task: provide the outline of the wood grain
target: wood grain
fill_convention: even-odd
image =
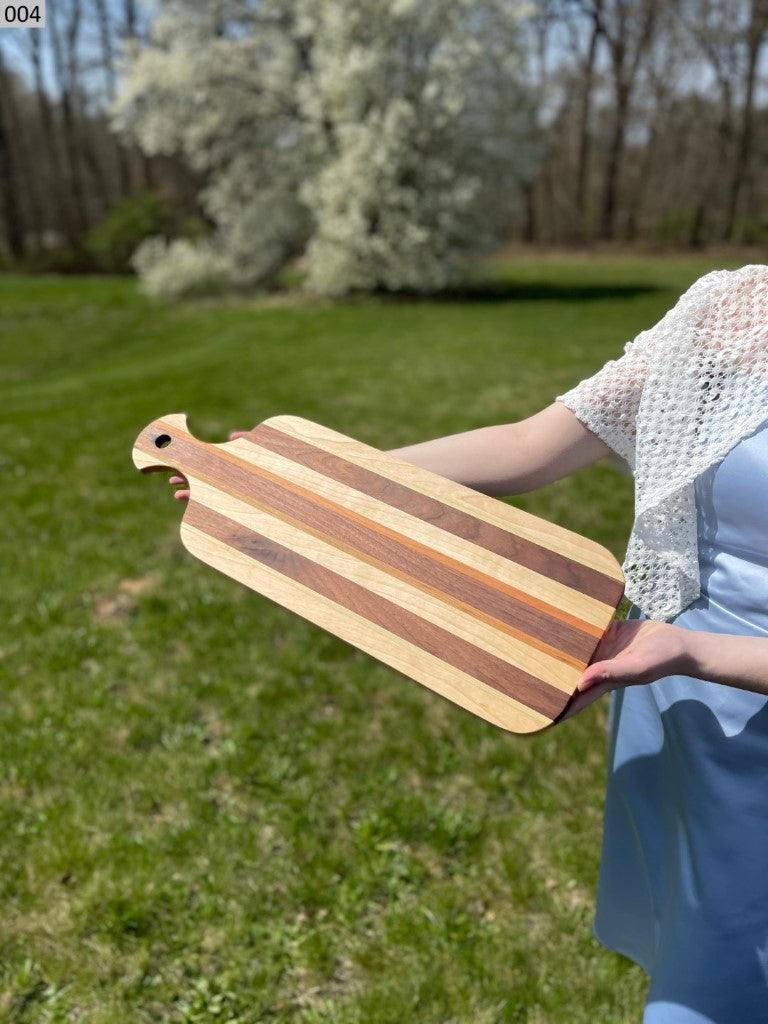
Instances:
[[[299,417],[273,417],[233,443],[207,444],[190,435],[183,415],[165,416],[142,431],[134,447],[134,463],[143,470],[166,468],[185,474],[192,494],[182,525],[182,539],[189,550],[199,558],[495,724],[517,733],[545,728],[562,713],[624,591],[621,570],[613,556],[594,542]]]

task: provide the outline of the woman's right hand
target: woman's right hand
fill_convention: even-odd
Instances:
[[[174,494],[175,500],[189,501],[190,493],[188,482],[184,476],[179,474],[175,474],[169,478],[169,483],[176,486],[181,485],[180,489],[177,489]],[[229,439],[234,440],[246,434],[246,431],[235,431],[229,433]]]

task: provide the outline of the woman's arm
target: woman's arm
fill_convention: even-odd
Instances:
[[[559,479],[610,454],[611,450],[600,438],[585,427],[575,415],[561,403],[556,402],[532,416],[518,422],[481,428],[392,450],[388,453],[489,495],[502,496],[526,492]],[[177,499],[188,500],[189,492],[183,476],[173,475],[168,482],[182,487],[174,493]],[[230,433],[230,440],[243,435],[241,431]]]
[[[679,674],[706,681],[715,682],[768,695],[768,638],[687,630],[672,624],[648,620],[615,621],[611,625],[597,647],[591,663],[582,675],[578,692],[565,717],[570,717],[610,690],[624,686],[649,683],[666,675]]]
[[[421,467],[490,495],[501,496],[526,492],[559,479],[608,455],[611,450],[600,438],[585,427],[575,415],[561,403],[556,402],[532,416],[518,422],[481,428],[393,450],[389,453]]]
[[[686,644],[689,671],[685,674],[702,679],[729,685],[763,694],[768,694],[768,638],[736,635],[726,635],[704,632],[697,633],[689,631]]]

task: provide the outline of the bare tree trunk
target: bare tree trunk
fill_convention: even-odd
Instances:
[[[593,16],[589,44],[583,68],[579,113],[577,169],[574,202],[577,220],[576,236],[578,241],[585,242],[588,236],[587,180],[591,151],[590,117],[596,53],[600,34],[600,26],[599,19]]]
[[[55,217],[55,227],[64,234],[70,246],[75,246],[79,232],[74,222],[71,209],[64,196],[62,186],[64,182],[58,173],[62,161],[57,140],[58,132],[47,91],[44,87],[40,34],[32,31],[29,37],[30,52],[38,113],[41,129],[41,137],[49,172],[53,177],[55,182],[50,191],[51,207]]]
[[[31,148],[34,127],[30,114],[29,97],[23,87],[18,91],[9,84],[6,94],[6,124],[12,144],[12,162],[20,188],[20,197],[22,204],[19,215],[25,230],[25,249],[29,248],[29,239],[34,237],[34,248],[42,249],[45,222],[38,162],[34,157]]]
[[[740,128],[734,155],[723,234],[725,238],[736,241],[736,217],[741,194],[748,171],[753,142],[754,95],[757,69],[760,51],[764,43],[768,26],[768,3],[764,0],[751,0],[750,21],[747,33],[747,62],[744,104]]]
[[[139,26],[136,0],[123,0],[123,30],[124,38],[130,42],[138,40],[139,36]],[[141,175],[141,187],[146,190],[153,188],[154,177],[152,161],[144,152],[139,149],[138,156]]]
[[[22,260],[26,254],[26,250],[18,172],[15,157],[11,147],[12,132],[11,127],[12,116],[11,111],[13,90],[10,82],[6,80],[6,74],[3,51],[0,47],[0,210],[4,224],[6,241],[11,257],[16,261]]]
[[[116,77],[113,44],[113,35],[106,0],[93,0],[99,27],[99,34],[105,80],[105,90],[107,99],[110,104],[114,101],[116,93]],[[117,135],[113,134],[115,163],[117,170],[117,192],[119,196],[127,195],[130,191],[130,171],[126,152]]]
[[[717,124],[716,149],[709,171],[704,176],[705,186],[701,204],[701,222],[698,226],[698,232],[693,235],[692,244],[701,245],[706,237],[706,226],[709,212],[717,209],[719,188],[726,175],[728,156],[733,148],[733,102],[730,79],[724,78],[720,82],[722,95],[722,110]],[[714,232],[720,238],[726,237],[723,225],[717,223],[716,217]]]
[[[70,0],[70,16],[68,21],[66,34],[67,48],[66,54],[69,101],[72,108],[74,129],[73,140],[77,145],[85,166],[90,173],[90,187],[86,192],[91,198],[91,208],[94,204],[92,200],[98,200],[102,214],[110,205],[110,190],[106,175],[94,143],[92,134],[93,122],[86,115],[83,102],[84,96],[80,83],[80,65],[81,57],[79,49],[83,9],[81,0]],[[86,223],[90,222],[92,212],[86,203]]]
[[[640,212],[642,208],[647,184],[650,176],[655,154],[656,131],[652,128],[648,140],[640,157],[640,168],[636,187],[628,205],[624,234],[625,241],[636,242],[638,231],[638,223],[640,219]]]
[[[600,224],[600,236],[607,240],[613,239],[615,231],[617,196],[619,178],[624,150],[627,117],[629,102],[629,90],[625,82],[616,81],[614,117],[607,153]]]
[[[523,231],[523,241],[527,243],[532,243],[536,241],[538,233],[538,219],[536,213],[536,209],[535,196],[536,186],[535,182],[528,182],[523,187],[524,210]]]
[[[653,40],[658,14],[658,0],[639,0],[631,6],[623,0],[591,0],[588,8],[606,39],[610,50],[614,97],[614,115],[606,159],[600,227],[601,237],[611,240],[615,235],[618,191],[623,159],[630,102],[639,69]]]
[[[65,65],[56,6],[51,4],[50,21],[53,63],[61,97],[60,104],[62,115],[63,147],[70,192],[71,208],[78,241],[87,229],[89,220],[85,200],[85,192],[76,139],[76,129],[70,72],[72,67]],[[79,0],[75,0],[75,5],[72,12],[73,20],[79,21]],[[71,24],[67,33],[70,39],[74,35]]]

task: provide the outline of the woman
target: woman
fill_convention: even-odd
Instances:
[[[532,417],[521,422],[484,428],[395,450],[392,454],[489,494],[510,495],[535,489],[610,455],[635,476],[635,518],[624,567],[632,607],[627,621],[613,623],[584,674],[570,715],[612,689],[611,748],[595,934],[607,946],[636,960],[651,976],[643,1024],[766,1024],[768,1020],[768,451],[768,266],[749,266],[734,272],[714,272],[698,280],[658,324],[626,346],[624,355]]]

